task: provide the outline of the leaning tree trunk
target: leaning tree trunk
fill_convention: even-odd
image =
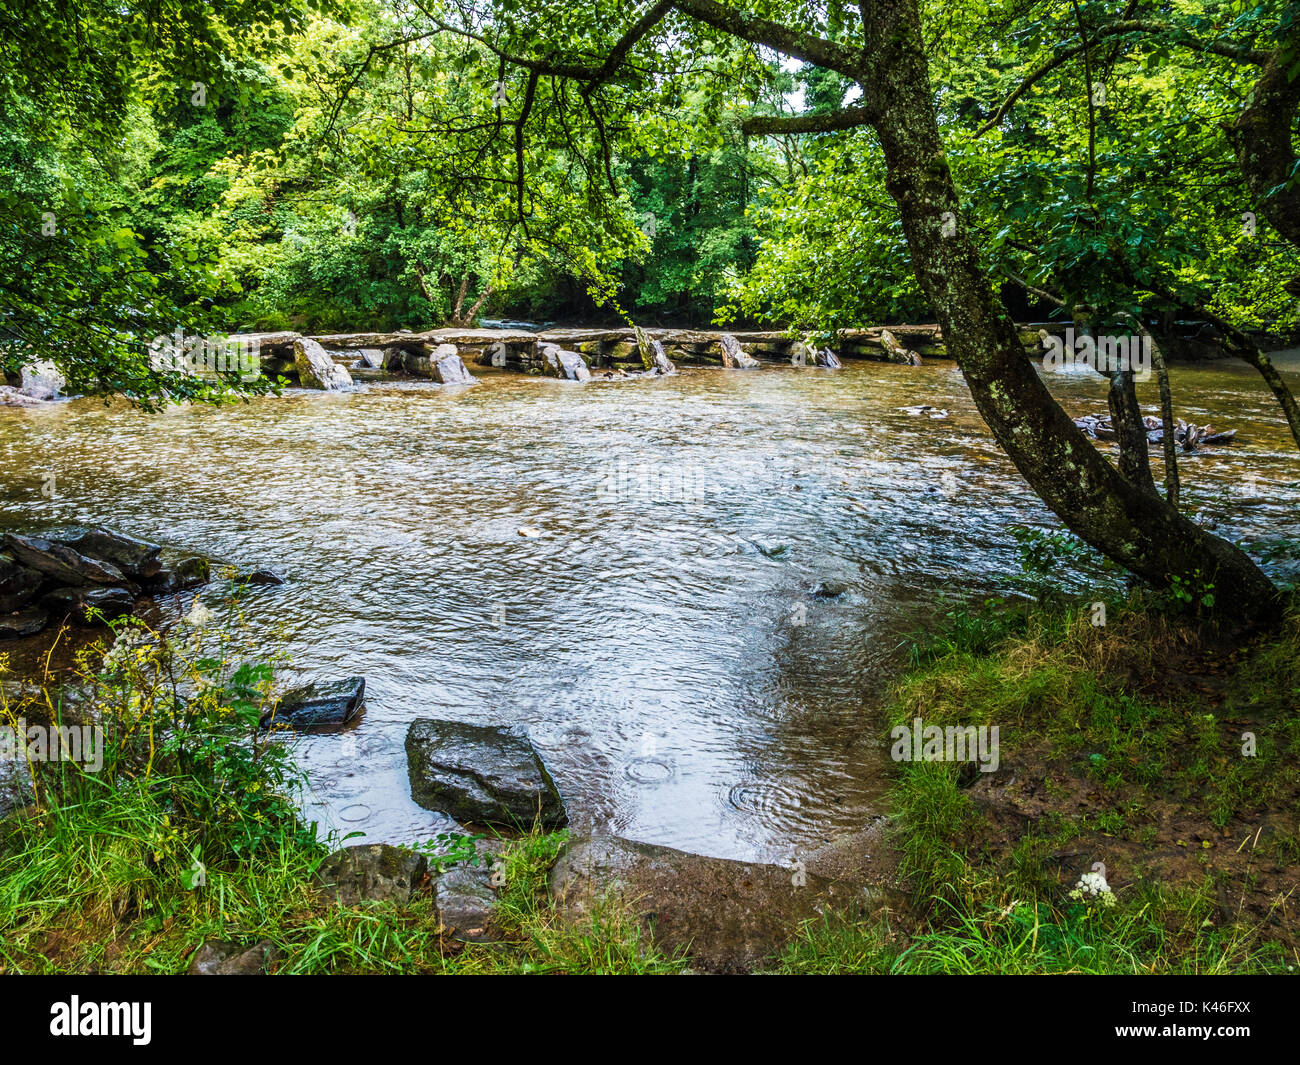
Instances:
[[[1272,583],[1240,549],[1200,528],[1165,501],[1127,480],[1100,454],[1054,400],[1025,354],[1013,322],[998,304],[973,243],[959,225],[954,232],[952,222],[960,217],[960,205],[939,134],[922,39],[917,0],[877,0],[862,7],[867,33],[862,84],[887,165],[887,189],[898,204],[918,281],[936,313],[948,350],[957,360],[981,414],[1001,446],[1040,497],[1077,535],[1115,561],[1159,587],[1168,587],[1174,577],[1202,595],[1213,585],[1215,609],[1242,619],[1273,613],[1278,599]]]

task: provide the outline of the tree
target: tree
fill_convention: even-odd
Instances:
[[[1270,582],[1240,549],[1196,526],[1172,505],[1111,465],[1064,414],[1026,358],[1013,322],[998,301],[968,225],[940,135],[918,0],[884,0],[860,6],[856,22],[841,17],[839,34],[823,34],[815,9],[782,2],[749,9],[713,0],[659,0],[628,24],[603,5],[579,27],[564,8],[533,0],[523,29],[513,2],[474,23],[498,29],[493,39],[462,22],[457,29],[482,41],[506,62],[531,76],[576,82],[588,104],[618,75],[643,89],[652,79],[654,57],[669,45],[680,52],[689,29],[678,23],[665,30],[674,14],[723,34],[841,74],[861,87],[861,102],[826,115],[752,119],[745,127],[752,133],[809,133],[867,125],[875,132],[883,158],[886,189],[898,210],[917,280],[968,383],[978,409],[1001,446],[1047,505],[1082,539],[1159,588],[1176,580],[1225,613],[1248,618],[1274,610],[1277,596]],[[579,59],[556,58],[558,39],[580,42],[566,49]],[[517,119],[517,132],[526,126],[527,113]]]

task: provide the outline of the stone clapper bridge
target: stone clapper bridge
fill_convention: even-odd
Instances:
[[[452,369],[444,383],[470,383],[464,364],[546,376],[585,379],[588,368],[613,372],[653,368],[654,357],[645,358],[634,327],[589,328],[563,327],[534,330],[503,328],[451,328],[420,332],[356,333],[308,336],[292,331],[243,334],[229,338],[257,348],[264,375],[301,377],[304,384],[330,388],[329,366],[320,375],[300,373],[312,354],[328,356],[334,366],[347,370],[403,372],[443,381],[445,369]],[[735,332],[657,328],[640,330],[648,351],[658,348],[661,354],[687,365],[745,368],[771,362],[837,366],[839,357],[919,364],[922,357],[945,357],[945,348],[936,325],[904,325],[847,330],[838,335],[834,356],[784,332]],[[461,360],[459,367],[443,367],[443,359]],[[1037,334],[1030,334],[1026,344],[1037,343]]]

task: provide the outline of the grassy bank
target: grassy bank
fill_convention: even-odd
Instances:
[[[978,611],[952,610],[939,633],[917,643],[910,672],[896,685],[888,709],[892,724],[999,726],[1000,763],[995,773],[952,762],[903,761],[891,792],[901,877],[911,903],[866,923],[829,920],[811,928],[785,954],[780,969],[787,972],[1002,973],[1240,973],[1300,971],[1296,892],[1300,882],[1300,610],[1294,604],[1280,631],[1233,636],[1168,611],[1169,604],[1136,599],[1107,602],[1104,626],[1093,607],[987,605]],[[1107,891],[1075,890],[1098,861],[1104,865]]]

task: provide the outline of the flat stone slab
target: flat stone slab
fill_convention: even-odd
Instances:
[[[608,892],[638,920],[662,951],[671,954],[684,949],[697,969],[722,973],[748,972],[773,961],[781,948],[798,934],[801,924],[832,910],[856,915],[870,912],[872,899],[865,884],[830,879],[787,866],[706,857],[608,835],[572,840],[551,871],[549,889],[564,920],[583,924]]]
[[[413,799],[423,807],[449,815],[462,822],[503,825],[527,830],[537,819],[545,829],[562,828],[568,820],[560,794],[534,747],[523,732],[503,727],[419,718],[410,725],[405,743]]]

